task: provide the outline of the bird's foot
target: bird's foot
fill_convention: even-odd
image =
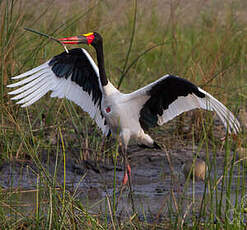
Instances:
[[[125,170],[125,171],[122,183],[123,186],[127,184],[128,180],[131,175],[131,168],[129,164],[127,166],[127,170]]]

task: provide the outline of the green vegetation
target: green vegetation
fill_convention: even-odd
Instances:
[[[37,170],[36,184],[33,188],[34,192],[34,212],[24,207],[20,196],[26,192],[24,188],[0,188],[0,229],[7,229],[205,229],[245,229],[247,197],[246,187],[246,169],[238,162],[234,163],[237,147],[245,147],[246,107],[247,38],[246,27],[247,5],[245,0],[229,1],[174,1],[84,1],[76,0],[71,2],[54,0],[37,1],[19,0],[0,0],[0,162],[22,163],[31,161]],[[194,195],[195,184],[188,181],[183,185],[183,192],[175,194],[171,188],[168,200],[166,196],[159,212],[150,222],[144,215],[144,220],[140,220],[135,212],[119,222],[117,211],[117,192],[116,180],[112,181],[113,187],[113,197],[106,193],[104,200],[104,210],[99,214],[88,209],[82,200],[77,198],[77,187],[72,191],[63,183],[58,183],[57,178],[59,169],[64,169],[64,183],[66,178],[66,159],[71,158],[79,164],[86,159],[104,163],[112,159],[116,168],[117,161],[121,160],[117,155],[118,143],[112,140],[107,143],[103,153],[101,153],[102,143],[101,133],[89,117],[76,106],[68,101],[46,96],[30,107],[23,109],[10,100],[6,86],[11,82],[11,77],[41,64],[56,54],[62,52],[63,48],[53,41],[25,31],[23,27],[29,27],[57,38],[94,31],[98,31],[103,35],[106,66],[107,73],[112,83],[118,85],[122,76],[121,90],[129,92],[157,79],[167,73],[183,77],[195,83],[210,93],[226,105],[240,118],[243,125],[243,131],[237,138],[227,137],[224,143],[219,139],[224,136],[224,128],[214,123],[214,115],[198,111],[180,116],[163,127],[150,131],[159,143],[165,144],[165,149],[172,150],[176,144],[183,148],[188,145],[197,146],[196,153],[203,149],[210,174],[205,181],[203,194],[196,203]],[[54,162],[54,172],[50,172],[44,167],[41,160],[43,151],[47,153],[47,164]],[[223,172],[219,175],[216,170],[219,164],[217,156],[219,152],[224,153]],[[94,49],[86,47],[94,58],[95,54]],[[163,210],[167,210],[166,215],[159,219]],[[187,193],[192,186],[192,197]],[[177,183],[174,175],[172,182]],[[81,178],[82,182],[86,175]],[[173,175],[173,168],[170,164]]]

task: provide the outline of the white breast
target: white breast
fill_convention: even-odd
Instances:
[[[131,100],[128,96],[128,94],[123,94],[119,92],[118,92],[109,96],[105,96],[102,101],[102,111],[106,119],[108,125],[109,125],[113,135],[115,136],[122,132],[122,130],[128,130],[133,137],[138,136],[138,134],[142,129],[139,122],[139,112],[141,108],[142,104],[138,101],[147,100],[148,96],[144,97],[143,96],[138,100]]]

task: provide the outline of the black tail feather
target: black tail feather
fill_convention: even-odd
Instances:
[[[144,144],[138,144],[138,146],[142,148],[155,149],[161,149],[161,147],[155,142],[154,141],[153,146],[148,146]]]
[[[153,147],[155,149],[161,149],[161,148],[154,140]]]

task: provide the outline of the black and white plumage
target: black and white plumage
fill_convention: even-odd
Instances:
[[[99,73],[98,68],[86,50],[78,48],[70,50],[69,53],[64,52],[54,57],[47,62],[27,72],[12,78],[13,79],[17,79],[26,78],[7,87],[21,87],[9,93],[9,94],[14,95],[19,94],[11,99],[14,100],[19,100],[16,104],[22,104],[21,107],[29,106],[38,100],[48,92],[52,90],[51,97],[66,98],[72,101],[78,105],[89,114],[92,119],[94,119],[99,128],[102,130],[103,134],[107,134],[109,131],[109,127],[105,124],[105,120],[101,111],[102,91],[101,83],[99,85]]]
[[[97,32],[84,35],[60,39],[65,44],[80,44],[78,43],[90,44],[95,48],[97,56],[98,67],[94,62],[86,50],[79,48],[74,49],[61,53],[42,65],[18,76],[11,78],[18,80],[23,78],[25,79],[7,86],[10,87],[19,87],[8,94],[15,95],[12,100],[18,100],[17,104],[22,104],[22,107],[29,106],[38,100],[49,91],[51,91],[51,97],[67,98],[77,104],[85,111],[89,113],[90,117],[94,119],[105,136],[110,131],[114,136],[119,135],[125,152],[130,139],[135,138],[139,144],[143,144],[150,147],[157,146],[152,138],[144,132],[145,129],[166,123],[183,112],[198,108],[214,111],[219,117],[222,122],[229,132],[238,133],[240,129],[240,124],[233,114],[220,102],[211,95],[185,79],[170,75],[166,75],[152,83],[138,90],[128,94],[123,94],[112,85],[106,77],[104,66],[103,45],[102,38]]]

